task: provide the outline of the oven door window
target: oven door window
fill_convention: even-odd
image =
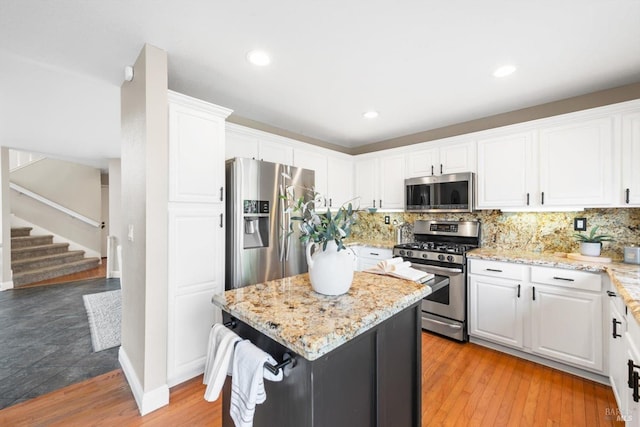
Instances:
[[[450,301],[450,287],[447,280],[447,284],[442,286],[438,287],[430,294],[424,299],[434,302],[445,305],[449,305]]]

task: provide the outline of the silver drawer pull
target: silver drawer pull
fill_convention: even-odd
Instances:
[[[369,253],[370,255],[379,256],[379,253],[375,253],[371,252]]]
[[[500,273],[504,271],[497,269],[486,268],[488,269],[484,269],[487,271],[494,272],[498,272]]]
[[[553,279],[558,280],[559,280],[567,281],[572,282],[576,280],[570,278],[566,278],[554,276]]]

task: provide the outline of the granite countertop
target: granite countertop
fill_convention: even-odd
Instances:
[[[355,271],[352,286],[346,294],[339,296],[324,296],[313,291],[307,274],[299,275],[227,291],[212,298],[213,303],[233,316],[310,361],[314,360],[370,329],[422,299],[432,291],[429,286],[391,277]]]
[[[345,242],[345,246],[349,247],[352,246],[365,246],[378,248],[391,249],[396,245],[395,241],[387,240],[371,240],[360,239],[352,241]]]
[[[600,273],[607,273],[615,287],[636,320],[640,324],[640,265],[617,262],[607,263],[600,263],[574,260],[551,253],[536,253],[524,251],[500,250],[485,248],[478,248],[467,253],[467,258],[520,263],[525,264],[579,270]]]

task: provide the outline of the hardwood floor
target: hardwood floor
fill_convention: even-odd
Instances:
[[[603,385],[469,343],[463,345],[423,332],[422,361],[423,365],[422,426],[458,425],[466,426],[623,426],[608,414],[615,413],[617,407],[610,387]],[[0,411],[0,425],[23,426],[81,425],[104,426],[221,426],[221,400],[209,404],[203,398],[204,388],[201,376],[171,389],[170,405],[141,418],[122,371],[118,370]]]

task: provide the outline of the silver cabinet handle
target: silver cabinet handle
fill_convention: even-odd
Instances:
[[[485,269],[486,271],[495,272],[502,273],[503,271],[499,269],[495,269],[487,268]]]
[[[223,228],[223,213],[221,213],[220,216],[220,228]]]
[[[220,187],[220,201],[223,201],[223,187]]]
[[[558,280],[567,281],[572,282],[576,280],[570,278],[566,278],[554,276],[553,279]]]
[[[382,201],[380,198],[379,203],[379,208],[382,209]]]

